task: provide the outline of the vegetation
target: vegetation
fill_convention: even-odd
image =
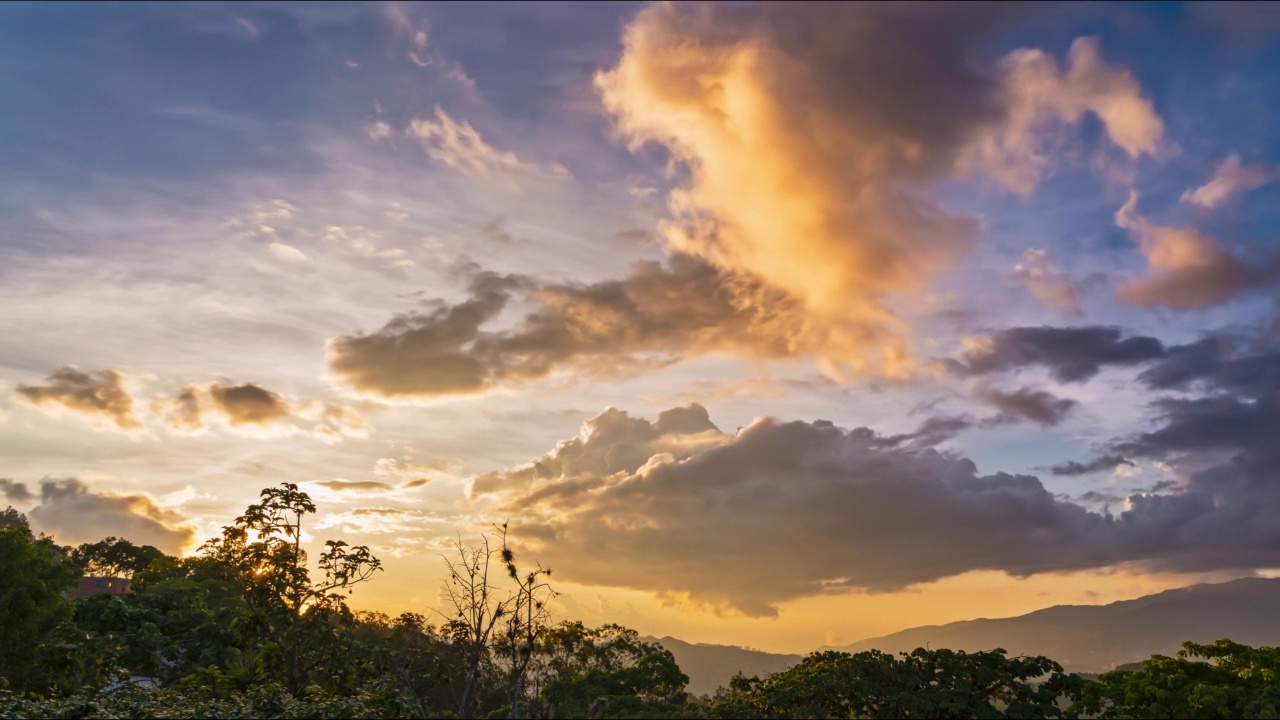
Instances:
[[[840,718],[1275,717],[1280,715],[1280,648],[1253,648],[1223,640],[1211,645],[1187,644],[1175,659],[1156,655],[1138,668],[1105,673],[1094,682],[1069,673],[1046,657],[1009,657],[1003,649],[975,653],[920,649],[908,654],[820,652],[789,669],[765,678],[737,676],[712,697],[692,698],[686,691],[688,680],[669,651],[618,625],[590,628],[578,622],[553,623],[547,603],[555,596],[549,568],[519,564],[505,524],[473,546],[458,541],[444,561],[446,609],[435,626],[425,614],[407,613],[394,617],[349,609],[347,599],[356,586],[373,580],[383,568],[369,548],[331,539],[313,565],[302,547],[303,528],[316,506],[295,484],[263,489],[259,500],[190,558],[178,558],[114,537],[68,549],[32,532],[22,514],[8,508],[0,521],[0,718],[72,717],[631,718]],[[82,575],[132,578],[133,593],[68,600],[64,595]]]

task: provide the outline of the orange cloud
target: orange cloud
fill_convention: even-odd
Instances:
[[[891,4],[810,5],[789,3],[742,6],[660,4],[641,10],[625,30],[623,56],[616,67],[596,76],[596,84],[621,136],[635,149],[649,142],[664,146],[687,177],[667,198],[673,218],[661,227],[670,248],[700,256],[726,270],[750,275],[799,300],[818,323],[853,326],[860,338],[839,361],[895,377],[916,372],[905,341],[907,326],[889,307],[889,296],[907,297],[952,264],[979,239],[978,220],[949,213],[926,196],[934,182],[980,171],[1023,193],[1032,189],[1047,161],[1041,149],[1044,134],[1091,113],[1103,121],[1109,140],[1132,156],[1156,151],[1163,126],[1129,74],[1103,63],[1095,40],[1083,39],[1073,45],[1065,72],[1042,51],[1020,51],[985,73],[970,58],[969,48],[997,23],[1002,10]]]
[[[1156,225],[1136,212],[1137,193],[1131,191],[1129,199],[1115,215],[1116,225],[1130,231],[1137,237],[1141,251],[1152,271],[1148,276],[1122,282],[1117,286],[1117,295],[1123,300],[1145,307],[1165,306],[1180,310],[1201,308],[1228,300],[1274,276],[1273,270],[1252,268],[1228,252],[1215,241],[1191,227],[1176,227]]]
[[[52,373],[43,385],[19,385],[16,390],[18,397],[31,405],[48,409],[64,409],[88,418],[97,423],[108,423],[124,430],[136,430],[142,427],[134,412],[133,398],[122,384],[123,376],[117,371],[108,369],[89,373],[82,372],[74,366],[67,366]]]
[[[1202,186],[1186,191],[1180,198],[1185,202],[1210,210],[1217,209],[1226,203],[1232,195],[1266,185],[1280,176],[1280,167],[1262,165],[1242,166],[1239,155],[1229,155],[1216,169],[1213,176]]]

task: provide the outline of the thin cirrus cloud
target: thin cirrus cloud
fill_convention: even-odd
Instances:
[[[1079,39],[1072,47],[1065,70],[1041,51],[1017,51],[986,72],[976,69],[971,50],[1001,19],[1003,11],[883,5],[822,6],[772,5],[733,6],[656,4],[641,10],[624,31],[624,54],[617,66],[596,76],[596,84],[621,136],[635,149],[652,142],[666,148],[688,176],[667,198],[674,218],[661,227],[669,248],[705,257],[719,267],[750,275],[793,296],[823,321],[853,323],[865,339],[854,357],[885,375],[904,376],[916,371],[905,343],[903,322],[889,308],[885,298],[916,289],[958,260],[979,238],[978,220],[948,212],[925,197],[937,181],[979,172],[1018,192],[1030,192],[1049,161],[1042,148],[1044,138],[1093,114],[1103,123],[1109,141],[1134,157],[1157,152],[1164,126],[1135,81],[1125,70],[1104,63],[1095,39]]]
[[[464,174],[491,176],[508,174],[521,169],[544,173],[562,179],[573,177],[563,165],[553,164],[542,166],[520,160],[514,152],[497,148],[485,141],[480,134],[469,122],[456,120],[445,112],[439,105],[434,108],[434,118],[417,118],[412,120],[404,132],[405,136],[419,141],[428,157]],[[385,122],[379,122],[370,127],[368,134],[374,140],[390,137],[393,131]]]

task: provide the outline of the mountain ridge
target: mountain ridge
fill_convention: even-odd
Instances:
[[[919,647],[946,648],[971,652],[1002,648],[1011,655],[1044,655],[1060,663],[1068,672],[1099,673],[1158,654],[1174,655],[1184,641],[1210,643],[1224,637],[1249,645],[1280,645],[1280,595],[1280,580],[1254,577],[1219,583],[1199,584],[1101,605],[1055,605],[1013,617],[976,619],[914,627],[840,646],[823,646],[816,649],[854,653],[874,649],[889,653],[908,652]],[[687,642],[674,638],[645,636],[645,640],[658,643],[670,650],[683,671],[690,677],[689,691],[696,695],[711,694],[737,673],[763,676],[783,670],[800,661],[802,655],[767,652],[738,646]]]

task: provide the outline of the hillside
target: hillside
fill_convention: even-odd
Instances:
[[[690,678],[689,691],[695,695],[711,694],[720,686],[725,685],[738,671],[748,676],[757,675],[762,677],[781,671],[802,659],[800,655],[776,654],[734,646],[689,643],[670,637],[657,638],[645,637],[646,641],[658,643],[671,652],[682,671]]]
[[[1017,617],[998,619],[981,619],[910,629],[832,649],[855,652],[873,649],[894,653],[922,647],[946,648],[975,651],[1002,647],[1012,655],[1023,654],[1044,655],[1056,660],[1070,671],[1097,673],[1156,654],[1174,654],[1185,640],[1206,643],[1225,637],[1250,645],[1280,645],[1280,579],[1247,578],[1224,583],[1198,585],[1099,606],[1055,606]]]

